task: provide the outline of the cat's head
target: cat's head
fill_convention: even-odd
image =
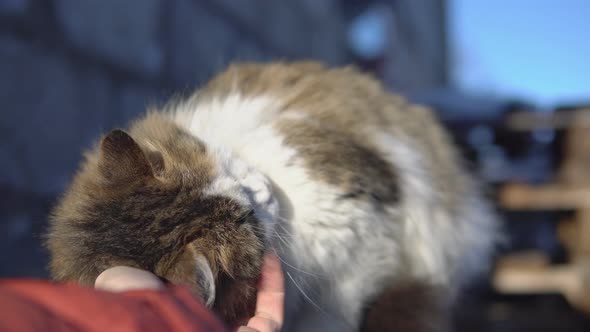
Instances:
[[[255,298],[255,284],[259,276],[264,248],[263,213],[258,213],[252,190],[242,183],[251,175],[246,166],[233,164],[220,156],[220,152],[211,150],[196,138],[171,123],[153,116],[131,128],[132,136],[121,130],[113,130],[102,139],[98,147],[86,156],[86,161],[52,215],[47,244],[51,254],[50,270],[55,279],[61,281],[74,281],[89,285],[93,284],[99,273],[112,266],[123,265],[145,269],[173,283],[187,285],[197,292],[228,321],[252,311]]]

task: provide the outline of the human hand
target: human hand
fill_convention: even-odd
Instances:
[[[264,263],[262,268],[261,277],[258,287],[255,316],[248,321],[247,326],[243,326],[238,328],[237,332],[278,332],[282,328],[284,313],[284,302],[285,292],[283,274],[280,262],[277,256],[267,254],[264,258]]]
[[[136,268],[124,266],[115,266],[104,271],[98,276],[95,282],[95,288],[105,290],[116,292],[120,292],[132,290],[149,289],[160,289],[164,288],[164,284],[156,275],[144,270]]]
[[[264,263],[262,268],[261,277],[258,288],[255,316],[249,319],[247,326],[242,326],[238,328],[237,332],[279,332],[283,322],[284,298],[285,294],[284,285],[283,274],[279,260],[276,256],[267,254],[264,259]],[[155,275],[145,270],[124,266],[118,266],[107,269],[97,277],[94,288],[116,292],[145,289],[161,289],[165,288],[164,283]]]

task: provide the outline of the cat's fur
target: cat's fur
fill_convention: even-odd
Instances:
[[[48,243],[52,255],[51,270],[57,280],[76,280],[89,285],[104,268],[119,264],[141,267],[173,282],[191,285],[196,291],[215,300],[214,307],[227,322],[251,309],[263,250],[275,250],[283,260],[287,285],[286,329],[300,331],[349,330],[384,331],[435,330],[444,328],[446,305],[464,279],[484,265],[496,233],[492,215],[471,177],[467,174],[449,138],[426,108],[410,105],[401,98],[387,93],[375,80],[351,68],[326,69],[315,63],[233,65],[190,98],[170,103],[164,110],[154,111],[134,123],[127,133],[113,130],[91,152],[53,215]]]

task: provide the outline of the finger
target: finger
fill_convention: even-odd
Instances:
[[[255,329],[247,326],[241,326],[235,331],[238,332],[262,332],[260,331]]]
[[[273,255],[267,254],[262,268],[261,277],[259,284],[259,290],[257,296],[256,311],[255,316],[248,321],[247,327],[253,328],[261,332],[274,332],[279,330],[283,323],[284,299],[285,294],[284,287],[283,273],[279,259]]]
[[[264,257],[264,261],[261,272],[261,280],[260,278],[258,289],[263,292],[273,291],[284,292],[284,287],[283,272],[281,266],[280,261],[278,257],[272,254],[266,254]]]
[[[285,293],[283,273],[280,262],[277,256],[270,254],[265,255],[258,288],[256,308],[256,314],[261,313],[267,317],[276,321],[282,324],[283,318],[284,297]]]
[[[282,325],[283,321],[284,295],[283,293],[271,292],[266,292],[264,293],[259,293],[258,296],[256,308],[256,312],[253,318],[249,321],[248,326],[251,326],[250,322],[252,322],[254,318],[262,318],[268,321],[272,321],[278,325]],[[256,319],[253,321],[258,321]]]
[[[98,276],[95,282],[95,288],[105,290],[116,292],[144,289],[160,289],[164,287],[164,285],[158,277],[147,271],[135,268],[123,266],[118,266],[107,269]]]
[[[261,332],[259,331],[254,329],[246,326],[242,326],[238,328],[236,332]]]
[[[263,332],[279,332],[282,325],[275,321],[274,320],[259,316],[255,316],[249,320],[248,325],[244,327],[240,327],[237,332],[248,332],[252,331]]]

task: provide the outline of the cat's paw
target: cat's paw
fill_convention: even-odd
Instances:
[[[279,205],[277,200],[274,194],[271,182],[262,174],[253,170],[242,180],[242,185],[244,190],[248,196],[257,217],[267,224],[275,222],[278,217]]]
[[[271,224],[275,222],[278,217],[279,209],[278,201],[274,195],[271,181],[263,174],[256,169],[250,166],[235,156],[227,152],[216,153],[219,158],[218,171],[215,179],[210,187],[209,194],[215,194],[230,197],[235,200],[244,205],[249,206],[254,210],[256,216],[265,224]]]
[[[252,202],[258,205],[266,205],[271,203],[273,197],[272,192],[272,187],[269,180],[263,175],[259,173],[252,170],[242,179],[241,184],[251,197]]]

